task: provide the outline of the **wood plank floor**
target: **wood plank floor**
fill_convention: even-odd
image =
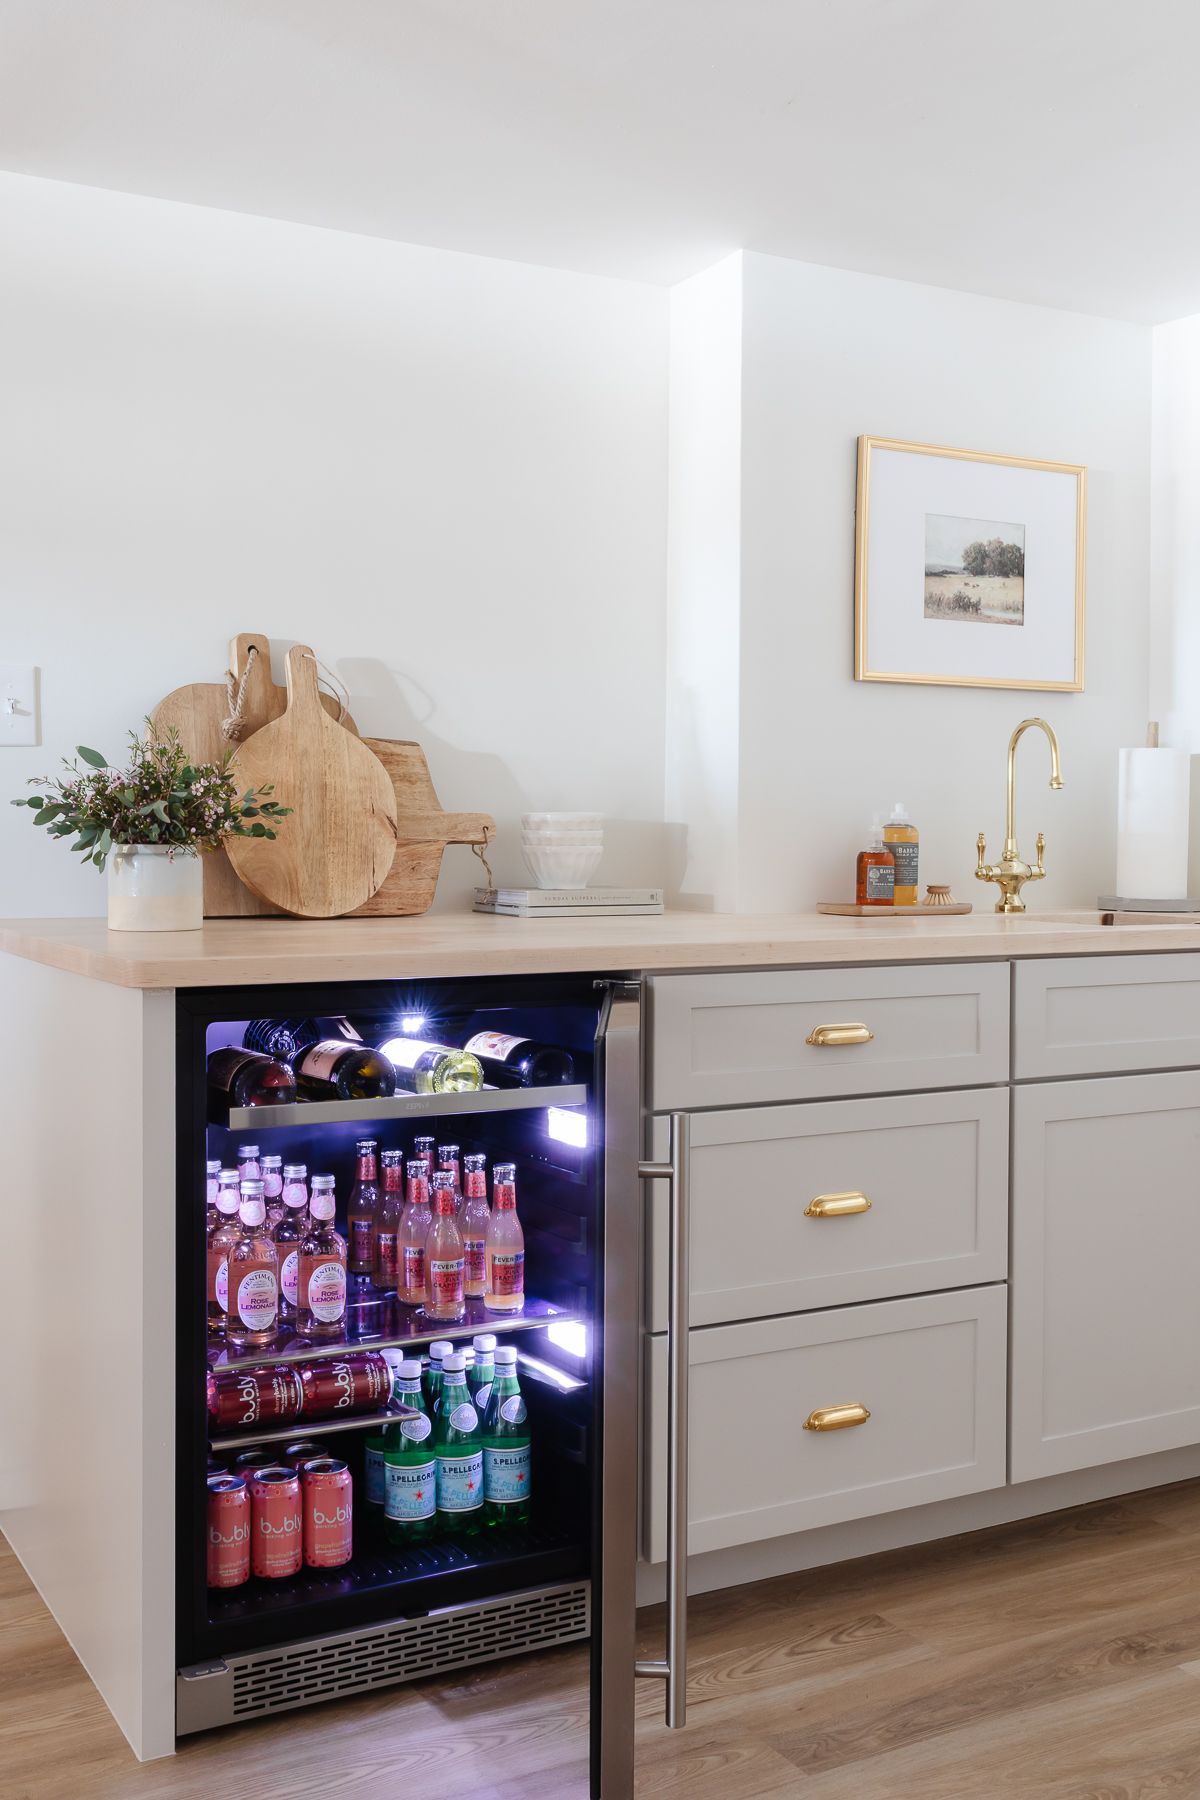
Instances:
[[[1200,1795],[1200,1483],[1187,1483],[953,1540],[694,1599],[691,1609],[690,1725],[671,1734],[658,1722],[661,1686],[639,1685],[638,1800],[975,1800],[1181,1800]],[[586,1651],[572,1648],[191,1739],[175,1759],[139,1766],[12,1554],[0,1541],[0,1794],[7,1800],[283,1800],[586,1800]],[[659,1654],[661,1617],[644,1614],[644,1654]]]

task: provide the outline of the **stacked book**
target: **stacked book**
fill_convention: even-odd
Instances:
[[[547,918],[556,917],[641,915],[661,914],[664,910],[662,889],[658,888],[618,888],[540,889],[499,887],[475,889],[474,911],[505,916]]]

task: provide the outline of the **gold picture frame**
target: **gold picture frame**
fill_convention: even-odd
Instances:
[[[1086,518],[1086,466],[989,453],[866,435],[858,438],[855,538],[855,631],[854,676],[858,681],[1076,692],[1084,690]],[[1066,663],[1067,608],[1073,608],[1073,654],[1069,678],[1041,678],[1027,673],[994,675],[972,672],[933,671],[873,665],[870,623],[871,506],[873,462],[881,452],[951,460],[1074,478],[1074,593],[1065,592],[1055,609],[1064,613],[1054,621],[1059,656]],[[931,523],[949,525],[956,521],[925,514],[924,599],[920,625],[948,623],[952,634],[964,630],[960,620],[980,621],[980,602],[956,590],[952,601],[930,599],[929,532]],[[1025,624],[1025,524],[1014,527],[1020,532],[1020,619],[985,611],[982,622],[998,626]],[[1064,557],[1067,528],[1066,496],[1049,487],[1059,519],[1056,534]],[[963,526],[1008,518],[997,507],[985,513],[982,503],[975,509],[979,516],[961,519]],[[1032,638],[1017,651],[1017,660],[1036,659],[1040,647]],[[936,639],[942,662],[951,656],[944,630]],[[911,588],[904,588],[905,606],[911,607]],[[1067,588],[1065,566],[1056,585]],[[968,661],[981,659],[977,642]],[[959,606],[962,611],[929,610]],[[893,627],[892,636],[911,626]],[[912,631],[912,642],[918,644],[919,633]],[[889,597],[878,604],[894,605]]]

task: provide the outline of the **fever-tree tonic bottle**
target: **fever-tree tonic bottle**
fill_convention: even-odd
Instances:
[[[458,1537],[475,1535],[480,1527],[484,1503],[482,1446],[478,1416],[465,1381],[465,1358],[461,1352],[452,1352],[444,1358],[444,1378],[440,1409],[434,1424],[433,1440],[436,1459],[437,1513],[442,1530]]]
[[[437,1463],[433,1443],[433,1429],[422,1392],[421,1365],[418,1359],[405,1359],[395,1367],[394,1397],[412,1412],[387,1428],[383,1462],[385,1535],[393,1544],[404,1545],[429,1537],[436,1529],[437,1497]]]
[[[521,1525],[529,1522],[531,1494],[531,1443],[526,1409],[516,1372],[517,1352],[514,1346],[501,1346],[495,1350],[495,1376],[483,1426],[485,1525]]]

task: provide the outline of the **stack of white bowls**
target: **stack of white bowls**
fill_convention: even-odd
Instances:
[[[522,846],[525,861],[539,889],[582,889],[590,883],[603,855],[603,814],[588,812],[535,812],[522,815]]]

